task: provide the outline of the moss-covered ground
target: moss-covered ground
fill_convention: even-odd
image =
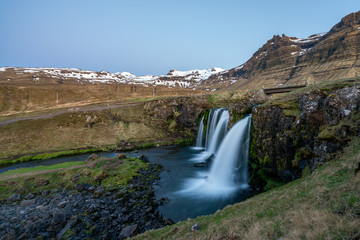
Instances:
[[[277,239],[360,239],[360,172],[356,173],[360,163],[360,139],[355,137],[347,148],[333,160],[321,166],[312,173],[308,173],[301,178],[285,185],[253,197],[243,202],[230,206],[211,215],[190,219],[168,227],[148,232],[136,237],[136,239]],[[191,232],[191,228],[197,222],[202,229]]]
[[[128,158],[124,159],[110,158],[97,158],[99,159],[88,160],[85,162],[70,162],[47,166],[41,166],[29,168],[24,168],[6,172],[0,175],[0,201],[6,199],[14,193],[19,193],[23,195],[30,193],[37,193],[48,190],[63,188],[70,191],[75,189],[75,184],[89,184],[95,186],[100,184],[108,188],[125,186],[130,179],[137,175],[140,168],[145,168],[149,165],[137,158]],[[16,177],[6,180],[1,180],[8,177]]]

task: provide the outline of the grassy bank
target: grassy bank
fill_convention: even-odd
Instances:
[[[80,149],[76,150],[72,150],[56,152],[42,153],[31,155],[27,155],[19,158],[9,159],[0,160],[0,167],[4,167],[9,165],[27,162],[37,160],[43,160],[55,158],[64,156],[68,156],[80,154],[90,153],[104,151],[108,151],[113,150],[115,146],[110,146],[108,147],[98,148]]]
[[[360,163],[360,140],[356,137],[346,149],[333,160],[316,169],[312,174],[308,174],[300,179],[251,198],[245,201],[226,208],[212,215],[200,217],[160,229],[148,232],[135,238],[138,239],[267,239],[360,239],[360,173],[355,174],[355,167]],[[189,229],[198,222],[202,229],[193,232]]]
[[[94,186],[100,184],[106,187],[125,186],[128,180],[137,175],[140,168],[146,168],[148,164],[136,158],[127,158],[123,159],[111,158],[94,158],[85,162],[70,162],[47,166],[41,166],[30,168],[17,169],[0,174],[0,179],[17,176],[14,178],[0,181],[0,200],[4,200],[16,192],[24,195],[31,193],[35,194],[43,191],[61,188],[68,190],[74,190],[76,184],[89,184]]]

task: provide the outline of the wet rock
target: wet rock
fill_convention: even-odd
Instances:
[[[0,238],[0,240],[16,240],[16,236],[15,235],[10,233],[6,233],[3,237]]]
[[[9,203],[10,202],[14,202],[22,200],[21,199],[21,195],[19,194],[14,194],[12,195],[8,198]]]
[[[96,189],[93,194],[93,197],[98,198],[102,196],[105,192],[106,191],[102,188],[98,188],[100,189]]]
[[[66,219],[65,213],[61,210],[57,209],[53,209],[51,213],[52,217],[51,223],[52,225],[56,225],[61,223],[65,221]]]
[[[191,231],[194,231],[202,229],[201,228],[199,224],[197,223],[196,223],[191,227]]]
[[[28,193],[24,198],[24,199],[29,200],[35,197],[34,194],[30,193]]]
[[[76,223],[77,219],[76,217],[76,219],[72,219],[69,221],[67,223],[63,229],[58,233],[56,237],[58,238],[56,239],[62,239],[65,233]]]
[[[125,153],[120,153],[116,155],[116,158],[119,159],[126,159],[127,157]]]
[[[120,233],[119,238],[126,238],[134,236],[136,232],[138,226],[136,225],[138,224],[133,224],[135,225],[131,225],[126,227],[122,229]]]
[[[35,199],[30,199],[32,200],[23,200],[20,205],[24,207],[28,206],[35,205],[36,202]]]
[[[195,162],[194,167],[206,167],[209,165],[205,162],[201,162],[200,163],[196,163]]]
[[[91,162],[96,160],[100,158],[102,156],[100,156],[96,154],[92,154],[87,158],[86,162]]]
[[[50,191],[49,190],[45,190],[41,192],[41,196],[46,197],[48,194],[49,196]]]
[[[135,150],[135,145],[132,143],[130,143],[124,140],[121,140],[118,144],[116,149],[119,151],[130,151]]]
[[[68,201],[64,201],[60,202],[57,206],[59,208],[64,208],[66,206],[67,202]]]
[[[100,185],[92,191],[90,187],[83,184],[79,185],[83,191],[79,192],[71,192],[56,190],[44,197],[40,195],[28,200],[24,199],[22,204],[11,203],[8,201],[0,206],[0,237],[7,233],[11,229],[16,229],[12,232],[15,239],[34,239],[38,237],[45,239],[61,239],[70,234],[69,238],[74,239],[86,239],[93,238],[96,233],[96,238],[103,239],[116,239],[120,236],[119,233],[122,232],[122,237],[139,233],[152,229],[164,226],[166,223],[158,212],[157,207],[157,202],[154,197],[152,186],[156,175],[158,175],[160,168],[156,165],[150,165],[148,169],[142,169],[140,175],[130,181],[128,186],[120,188],[114,188],[105,193],[104,187]],[[102,193],[96,198],[93,197],[93,192]],[[117,199],[115,197],[117,194],[122,197]]]
[[[140,155],[138,158],[144,162],[147,162],[145,163],[149,162],[149,158],[148,157],[144,155]]]
[[[98,211],[100,207],[98,204],[92,204],[92,206],[91,204],[87,210],[88,212],[93,213]]]
[[[159,205],[163,205],[170,202],[170,199],[166,197],[164,197],[160,199],[159,198],[158,203]]]

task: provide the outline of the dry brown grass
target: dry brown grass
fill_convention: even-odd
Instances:
[[[156,87],[156,95],[153,94],[153,87],[136,86],[136,91],[131,85],[121,84],[36,84],[22,83],[16,84],[0,83],[0,116],[5,116],[24,113],[28,113],[47,110],[82,106],[92,104],[119,102],[140,101],[157,97],[163,97],[186,96],[204,94],[202,90],[197,90],[178,88]]]
[[[157,128],[148,125],[149,120],[143,111],[142,105],[101,111],[68,113],[57,116],[50,119],[44,119],[21,121],[0,127],[0,158],[43,152],[59,151],[80,148],[107,146],[116,144],[121,140],[127,140],[135,141],[143,139],[147,139],[163,141],[166,139],[166,133],[160,126]]]

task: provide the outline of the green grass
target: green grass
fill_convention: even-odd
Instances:
[[[136,239],[280,239],[360,239],[360,172],[354,176],[354,164],[360,162],[360,138],[354,138],[349,146],[333,160],[321,166],[312,173],[280,187],[275,188],[267,192],[260,194],[240,203],[225,208],[211,215],[185,221],[161,229],[150,231],[136,237]],[[203,229],[193,232],[190,231],[191,226],[196,223]]]
[[[36,193],[47,190],[59,189],[65,189],[71,191],[75,191],[73,187],[77,184],[89,184],[95,186],[100,184],[107,188],[113,188],[121,186],[125,186],[130,179],[137,175],[140,168],[145,168],[149,165],[137,158],[129,158],[120,160],[116,158],[98,158],[100,159],[83,162],[75,162],[63,163],[54,165],[20,169],[1,174],[0,177],[5,176],[10,176],[14,174],[29,173],[33,172],[34,174],[30,176],[19,176],[16,178],[0,181],[0,200],[4,200],[16,192],[25,195],[29,193]],[[55,170],[58,169],[59,171],[47,173],[35,173],[44,170]],[[79,168],[67,169],[62,169],[70,166],[79,166]],[[83,166],[85,163],[90,164],[90,167]]]
[[[21,168],[13,170],[8,171],[4,173],[0,174],[0,178],[7,176],[18,174],[29,173],[33,172],[37,172],[47,170],[53,170],[66,168],[75,166],[79,166],[84,165],[84,162],[80,161],[75,161],[77,162],[68,162],[57,164],[52,165],[48,166],[39,166],[28,168]]]
[[[14,159],[10,159],[0,160],[0,167],[2,167],[14,164],[32,161],[37,160],[43,160],[55,158],[63,156],[67,156],[79,154],[90,153],[102,151],[106,151],[107,149],[108,148],[93,148],[89,149],[84,149],[72,150],[64,151],[49,153],[42,153],[33,155],[29,155]]]

